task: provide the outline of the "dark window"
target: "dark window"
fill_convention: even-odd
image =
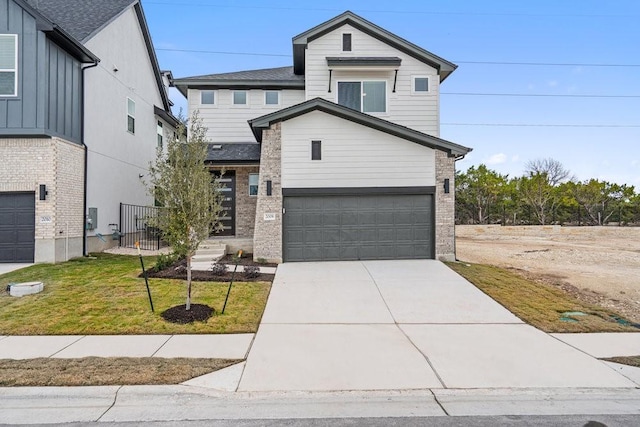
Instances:
[[[353,109],[361,112],[361,82],[338,82],[338,102],[339,104]]]
[[[321,141],[312,141],[312,148],[311,159],[314,160],[321,160]]]
[[[348,33],[346,33],[342,35],[343,48],[341,49],[344,51],[352,51],[352,34]]]
[[[368,113],[373,112],[386,112],[386,83],[383,81],[365,81],[363,82],[338,82],[338,104],[360,111]]]
[[[427,77],[416,77],[414,80],[414,92],[428,92],[429,88],[429,82]]]

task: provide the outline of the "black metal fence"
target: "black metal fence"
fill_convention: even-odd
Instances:
[[[119,246],[124,247],[135,247],[136,242],[140,242],[140,248],[146,250],[157,250],[168,245],[163,241],[161,232],[154,224],[156,219],[161,212],[161,208],[156,207],[133,205],[120,203],[120,241]]]

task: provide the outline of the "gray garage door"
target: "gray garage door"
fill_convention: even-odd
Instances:
[[[285,212],[283,216],[283,243],[284,261],[357,260],[396,259],[421,259],[434,257],[433,240],[433,196],[428,194],[419,195],[337,195],[284,197]]]
[[[8,263],[11,262],[34,262],[35,229],[35,193],[0,193],[0,262]]]

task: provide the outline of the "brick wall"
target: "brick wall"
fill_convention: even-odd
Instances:
[[[258,198],[256,207],[254,241],[254,259],[263,258],[271,262],[282,262],[282,209],[283,203],[281,183],[281,123],[276,123],[268,130],[263,131]],[[266,196],[266,180],[272,180],[272,196]],[[265,220],[265,214],[275,214],[275,220]]]
[[[455,171],[455,159],[447,156],[448,154],[439,150],[435,150],[436,174],[435,238],[436,259],[452,261],[455,260]],[[450,179],[450,192],[445,195],[444,188],[444,179]]]
[[[249,174],[259,173],[259,166],[251,166],[249,167],[228,167],[227,170],[235,169],[236,175],[236,204],[235,237],[240,238],[253,238],[254,234],[257,196],[249,196]]]
[[[83,199],[84,151],[82,147],[58,138],[1,138],[0,143],[0,157],[3,163],[0,169],[0,192],[34,192],[36,200],[35,225],[35,237],[36,241],[35,258],[36,262],[55,262],[82,255]],[[38,192],[40,183],[46,185],[48,194],[46,200],[40,201]],[[71,242],[66,246],[67,230],[68,223],[68,236]],[[64,244],[56,244],[56,240],[65,240]]]

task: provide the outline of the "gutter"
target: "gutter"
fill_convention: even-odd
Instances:
[[[84,148],[84,169],[83,173],[84,177],[83,184],[83,248],[82,250],[83,256],[87,256],[87,229],[86,225],[87,207],[87,192],[88,184],[87,186],[88,168],[88,148],[85,142],[85,70],[92,68],[97,67],[99,63],[99,59],[95,58],[93,64],[81,68],[82,81],[81,88],[81,144]]]

